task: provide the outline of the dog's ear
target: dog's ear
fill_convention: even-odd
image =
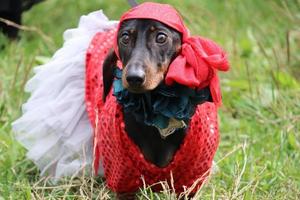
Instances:
[[[102,69],[103,77],[103,96],[102,98],[103,100],[104,103],[106,99],[106,97],[109,93],[112,86],[113,81],[114,77],[114,69],[117,64],[117,61],[118,59],[113,49],[107,54],[107,55],[103,63],[103,71]]]

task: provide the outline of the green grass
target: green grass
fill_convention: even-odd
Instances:
[[[221,75],[224,104],[219,113],[221,137],[221,142],[215,160],[218,164],[218,170],[197,195],[197,199],[300,199],[300,28],[300,0],[267,1],[255,0],[249,1],[231,0],[227,1],[211,0],[199,0],[173,1],[156,1],[170,3],[180,10],[186,23],[190,28],[192,33],[211,38],[220,43],[229,54],[232,68],[229,73]],[[25,158],[25,151],[14,139],[10,123],[20,115],[20,107],[28,96],[23,91],[24,84],[32,74],[31,69],[38,64],[37,56],[51,56],[62,44],[62,33],[67,28],[75,27],[80,16],[94,10],[102,8],[110,18],[118,19],[123,12],[130,8],[124,0],[99,1],[95,0],[84,1],[48,0],[24,14],[23,25],[36,27],[48,37],[43,37],[38,32],[22,31],[20,40],[10,42],[0,35],[0,45],[5,47],[0,52],[0,200],[7,199],[113,199],[113,194],[109,192],[101,181],[87,178],[76,178],[63,181],[57,186],[47,184],[47,180],[40,179],[38,171],[33,164]],[[140,199],[170,199],[175,198],[167,188],[160,194],[155,194],[149,189],[142,189],[139,195]]]

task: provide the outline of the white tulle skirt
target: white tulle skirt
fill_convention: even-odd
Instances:
[[[92,151],[93,147],[92,134],[92,127],[88,118],[85,106],[85,58],[87,49],[94,35],[98,32],[106,31],[116,27],[118,22],[116,21],[109,21],[102,11],[96,11],[80,18],[78,28],[72,29],[65,31],[64,36],[65,41],[63,47],[56,52],[50,62],[34,69],[35,75],[26,85],[25,91],[31,93],[30,99],[22,106],[23,115],[13,123],[12,127],[18,141],[28,150],[27,157],[33,161],[41,171],[41,175],[46,175],[56,179],[65,176],[72,176],[77,174],[83,172],[88,174],[92,172]]]

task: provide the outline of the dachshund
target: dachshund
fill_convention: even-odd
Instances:
[[[154,20],[148,19],[131,19],[123,22],[117,34],[117,43],[119,51],[119,56],[123,65],[122,84],[129,92],[136,93],[142,93],[152,91],[163,82],[168,69],[168,67],[181,50],[182,37],[180,33],[168,26]],[[124,114],[125,129],[128,135],[140,149],[146,159],[155,165],[162,168],[168,165],[183,141],[186,131],[188,127],[178,129],[172,134],[165,138],[162,138],[157,128],[153,126],[149,126],[143,123],[136,121],[135,117],[129,113]],[[114,51],[111,51],[104,60],[103,69],[104,101],[110,90],[113,82],[114,76],[113,70],[117,63],[118,58]],[[207,92],[207,99],[211,99],[211,93]]]

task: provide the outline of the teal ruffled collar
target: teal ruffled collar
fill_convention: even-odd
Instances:
[[[188,122],[194,114],[196,106],[207,101],[211,101],[210,91],[208,87],[200,90],[196,90],[177,84],[170,86],[164,84],[160,84],[157,88],[151,91],[144,93],[140,94],[132,93],[123,87],[121,79],[122,75],[122,71],[118,68],[115,69],[115,79],[113,85],[113,95],[117,98],[118,103],[122,105],[125,113],[132,113],[136,120],[150,126],[154,126],[161,129],[167,128],[169,124],[171,118]]]

